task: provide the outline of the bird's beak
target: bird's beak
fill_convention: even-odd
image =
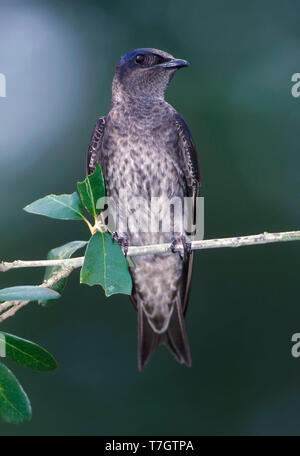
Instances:
[[[173,59],[157,65],[155,66],[166,68],[171,68],[169,69],[176,68],[180,68],[189,66],[190,64],[188,61],[180,59]]]

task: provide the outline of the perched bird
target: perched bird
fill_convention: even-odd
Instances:
[[[121,189],[127,191],[131,198],[140,197],[149,202],[153,198],[164,198],[169,202],[174,196],[182,200],[188,196],[194,199],[199,195],[200,175],[197,152],[187,124],[171,105],[164,100],[165,91],[170,81],[178,69],[189,65],[188,61],[177,59],[163,51],[150,48],[144,48],[131,51],[122,56],[116,68],[112,86],[112,100],[110,112],[106,117],[100,117],[94,127],[87,156],[87,174],[92,173],[97,163],[101,165],[105,182],[107,195],[118,201]],[[127,245],[148,245],[163,242],[169,242],[174,246],[181,239],[185,248],[185,254],[181,255],[177,252],[133,257],[130,267],[133,283],[132,301],[138,313],[138,366],[141,371],[159,344],[166,344],[179,362],[191,366],[191,359],[189,345],[185,330],[184,317],[187,308],[191,278],[193,258],[184,231],[175,234],[172,230],[155,232],[143,230],[141,226],[135,231],[130,223],[134,216],[134,210],[123,210],[122,217],[128,217],[128,228],[122,232],[115,233],[117,240],[126,249]],[[161,226],[171,208],[162,203],[157,218]],[[173,211],[173,224],[176,219]]]

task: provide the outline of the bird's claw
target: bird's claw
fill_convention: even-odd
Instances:
[[[175,253],[179,252],[176,249],[177,245],[180,243],[182,243],[183,249],[183,257],[180,253],[181,260],[182,258],[185,262],[187,260],[192,250],[191,247],[191,242],[187,240],[186,236],[183,235],[176,238],[174,238],[170,246],[170,250],[174,253]]]
[[[114,241],[118,242],[118,243],[122,249],[125,256],[126,258],[128,251],[128,240],[127,235],[122,236],[124,237],[119,236],[117,232],[113,232],[112,235],[113,242]]]
[[[179,242],[177,238],[174,238],[171,243],[170,248],[170,249],[172,252],[173,253],[177,253],[176,248],[176,247]]]

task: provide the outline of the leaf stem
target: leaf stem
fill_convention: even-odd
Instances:
[[[95,230],[95,226],[93,226],[85,216],[82,216],[83,220],[85,221],[88,226],[91,233],[92,234],[94,234]]]

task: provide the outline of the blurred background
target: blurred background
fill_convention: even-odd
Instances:
[[[205,238],[211,238],[300,229],[299,146],[300,99],[291,97],[291,75],[300,71],[300,4],[296,1],[263,0],[248,2],[211,0],[201,1],[114,1],[2,0],[0,10],[0,72],[6,75],[7,98],[0,98],[0,259],[44,259],[50,249],[70,241],[88,239],[88,229],[79,222],[58,221],[28,214],[21,210],[25,205],[49,193],[71,193],[85,174],[85,156],[92,128],[97,118],[107,113],[110,106],[111,82],[119,57],[127,51],[139,47],[159,48],[190,61],[192,65],[175,75],[166,98],[183,116],[191,128],[199,153],[203,179],[202,194],[205,198]],[[0,435],[279,435],[300,434],[300,360],[291,356],[291,335],[300,331],[299,273],[300,243],[290,243],[197,252],[190,303],[186,324],[192,351],[193,365],[191,369],[178,365],[164,347],[159,348],[142,374],[137,372],[136,314],[128,298],[120,295],[106,299],[100,287],[79,286],[78,270],[74,273],[62,298],[46,310],[32,303],[1,325],[2,330],[37,342],[54,354],[59,364],[57,372],[40,374],[8,362],[32,400],[33,418],[30,423],[17,426],[0,423]],[[32,269],[6,272],[0,276],[0,287],[41,283],[43,270]]]

